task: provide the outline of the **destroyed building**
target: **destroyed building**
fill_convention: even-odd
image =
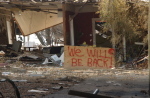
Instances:
[[[125,84],[127,88],[131,86],[126,83],[119,83],[113,80],[117,76],[122,79],[123,77],[117,75],[121,75],[133,73],[136,75],[140,73],[136,71],[128,71],[122,72],[122,70],[109,72],[107,69],[113,69],[117,68],[115,64],[116,63],[115,56],[115,49],[112,48],[111,38],[112,34],[111,30],[107,32],[103,32],[103,25],[105,25],[106,21],[101,21],[97,12],[98,8],[98,2],[102,0],[9,0],[0,0],[0,55],[1,56],[0,63],[0,98],[2,95],[2,98],[8,96],[20,98],[42,98],[46,96],[46,94],[50,98],[54,97],[48,94],[52,94],[58,91],[65,89],[69,90],[68,94],[73,95],[77,95],[83,97],[91,96],[91,98],[96,97],[105,97],[122,96],[118,94],[110,94],[110,91],[106,92],[102,90],[102,94],[98,95],[99,89],[94,89],[95,85],[91,85],[93,81],[85,84],[89,86],[90,91],[86,88],[84,89],[86,93],[74,90],[68,89],[74,85],[78,85],[85,79],[95,76],[105,76],[101,78],[107,83],[99,84],[104,81],[96,80],[96,87],[102,89],[103,85],[107,87],[112,86],[120,87]],[[144,55],[140,58],[136,59],[130,63],[125,66],[128,70],[129,68],[133,69],[140,68],[145,69],[148,67],[147,63],[148,55]],[[147,97],[149,91],[145,90],[140,90],[140,94]],[[108,75],[113,75],[111,76],[112,81],[103,78]],[[142,70],[142,75],[147,75],[147,71],[144,73]],[[122,59],[121,57],[121,65],[125,64]],[[6,89],[9,85],[12,90]],[[135,44],[144,44],[138,42]],[[144,86],[145,88],[147,84],[145,82]],[[13,90],[15,90],[16,94],[15,96]],[[143,82],[145,78],[146,82],[147,81],[144,76]],[[107,96],[108,93],[111,96]]]

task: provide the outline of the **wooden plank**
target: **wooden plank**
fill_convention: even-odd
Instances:
[[[115,62],[114,55],[115,50],[112,48],[104,48],[98,47],[100,48],[93,47],[77,46],[65,46],[64,49],[64,55],[65,59],[64,63],[64,67],[68,69],[108,69],[113,68],[115,63],[113,62]]]

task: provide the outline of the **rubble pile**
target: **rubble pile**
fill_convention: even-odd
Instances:
[[[13,97],[15,98],[15,90],[13,85],[8,82],[5,78],[5,77],[9,79],[10,79],[11,83],[15,83],[14,84],[18,90],[21,98],[41,98],[47,95],[52,94],[64,89],[68,89],[73,86],[77,85],[86,79],[93,77],[102,76],[112,79],[114,79],[119,75],[124,75],[132,73],[130,71],[132,70],[126,72],[119,69],[111,69],[113,70],[99,69],[79,70],[68,70],[63,68],[64,55],[63,51],[60,55],[45,53],[43,54],[35,52],[25,52],[22,54],[18,54],[20,55],[16,57],[12,56],[8,57],[6,56],[2,56],[0,60],[0,96],[8,98]],[[147,62],[148,56],[144,56],[133,61],[129,64],[126,65],[126,69],[131,67],[135,69],[136,68],[140,69],[140,68],[144,69],[148,67]],[[146,75],[149,73],[140,73],[137,71],[133,72],[135,74],[141,74]],[[113,82],[115,87],[116,86],[121,86],[122,84]],[[112,81],[107,81],[108,84],[112,83]],[[114,75],[116,76],[114,78],[113,74]]]
[[[138,58],[133,59],[133,61],[126,65],[126,68],[129,69],[129,68],[136,69],[147,69],[148,67],[148,56],[147,55],[145,56],[141,56]]]
[[[13,81],[17,88],[18,88],[21,98],[40,98],[46,95],[51,94],[63,89],[67,89],[74,85],[78,85],[80,82],[89,77],[94,76],[98,74],[99,73],[93,70],[85,70],[87,71],[79,70],[67,70],[65,69],[56,62],[58,64],[51,63],[43,64],[44,60],[44,57],[33,53],[28,53],[28,52],[16,57],[2,57],[0,60],[0,86],[0,98],[1,96],[10,97],[15,97],[15,91],[12,85],[2,77],[6,77]]]

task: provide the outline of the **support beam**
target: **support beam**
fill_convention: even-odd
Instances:
[[[70,20],[70,35],[71,37],[70,36],[71,45],[74,46],[74,28],[73,24],[73,20],[74,19]]]
[[[8,43],[11,44],[12,44],[12,35],[11,22],[8,20],[6,20],[7,29],[8,39]]]

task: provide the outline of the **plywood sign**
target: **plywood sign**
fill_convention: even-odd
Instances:
[[[110,48],[104,48],[98,47],[100,48],[92,47],[76,46],[65,46],[64,49],[65,57],[64,55],[65,59],[64,57],[65,61],[64,62],[64,67],[70,69],[109,69],[113,67],[114,67],[114,49]]]

